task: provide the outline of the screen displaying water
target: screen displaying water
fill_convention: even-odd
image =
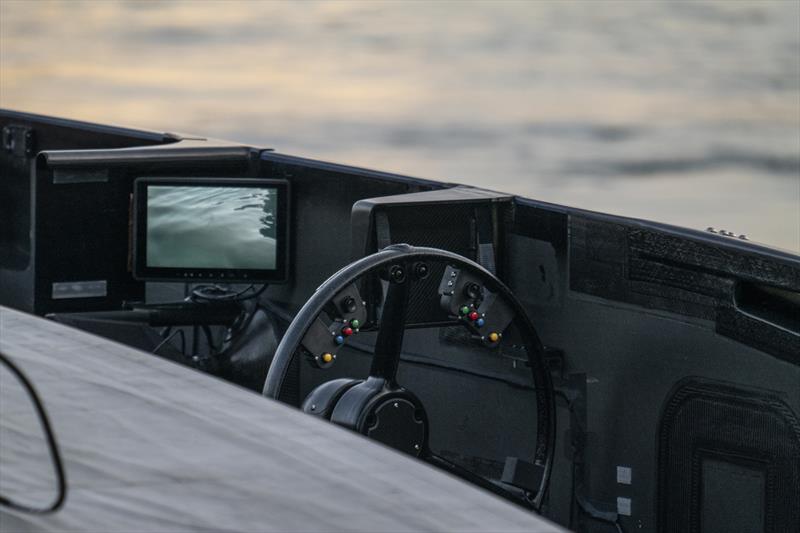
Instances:
[[[351,1],[61,2],[1,0],[0,5],[0,106],[26,111],[157,130],[184,132],[269,147],[285,153],[493,189],[564,205],[669,223],[703,230],[710,226],[748,235],[750,239],[800,253],[800,2],[794,0],[649,1],[445,1],[433,2]]]
[[[277,204],[277,190],[270,188],[190,186],[160,186],[150,185],[147,190],[147,266],[158,268],[186,268],[247,269],[268,270],[275,269],[277,261],[275,219]]]

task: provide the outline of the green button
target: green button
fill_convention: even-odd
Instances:
[[[464,306],[460,308],[460,313],[463,315],[467,315],[465,314],[469,313],[470,309],[468,306]]]
[[[355,319],[351,321],[351,327],[355,329],[358,329],[360,326],[360,321],[357,319]]]

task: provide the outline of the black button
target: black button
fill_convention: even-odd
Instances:
[[[352,297],[346,297],[342,302],[342,307],[346,313],[355,313],[357,309],[357,304],[356,300]]]
[[[478,299],[481,294],[481,287],[476,283],[473,282],[466,284],[464,288],[464,292],[467,297],[471,299]]]

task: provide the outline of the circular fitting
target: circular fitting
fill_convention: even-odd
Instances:
[[[423,262],[417,262],[414,267],[414,273],[417,279],[424,279],[428,276],[429,272],[429,268],[427,264]]]
[[[348,296],[342,300],[341,304],[343,309],[347,313],[355,313],[357,310],[357,304],[356,300],[352,297]]]
[[[464,294],[469,298],[473,300],[480,298],[481,294],[481,288],[477,283],[471,282],[465,285],[464,290]]]
[[[399,265],[393,265],[390,269],[389,274],[390,280],[396,283],[403,283],[406,277],[406,273],[403,267]]]

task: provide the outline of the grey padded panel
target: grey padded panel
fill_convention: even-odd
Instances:
[[[543,519],[431,467],[337,427],[227,383],[136,350],[66,326],[0,307],[0,348],[25,371],[37,387],[48,410],[63,454],[70,489],[64,509],[51,516],[27,516],[0,508],[0,531],[393,531],[515,531],[540,532],[561,530]],[[14,394],[9,372],[0,372],[0,466],[0,489],[6,495],[10,488],[28,487],[27,495],[40,495],[42,503],[51,496],[52,476],[48,468],[11,468],[30,463],[36,447],[29,443],[41,439],[38,424],[21,394]]]

